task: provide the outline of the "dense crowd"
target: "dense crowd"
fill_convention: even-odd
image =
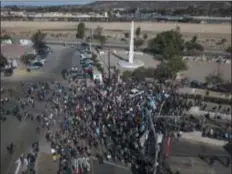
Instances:
[[[175,116],[184,116],[190,107],[196,105],[203,105],[200,100],[190,101],[187,96],[176,93],[176,87],[171,87],[167,85],[157,83],[151,84],[148,82],[124,81],[120,79],[115,74],[108,85],[96,83],[88,85],[87,80],[71,78],[63,84],[56,82],[39,82],[28,84],[21,84],[24,97],[14,99],[6,97],[1,101],[3,105],[15,100],[17,104],[12,110],[8,110],[3,107],[1,111],[6,115],[12,114],[20,121],[26,119],[37,123],[36,130],[38,134],[45,130],[45,139],[50,143],[51,147],[52,158],[59,161],[59,169],[58,173],[85,173],[91,170],[89,162],[78,164],[74,162],[76,158],[96,156],[100,162],[107,160],[116,162],[131,168],[134,173],[140,173],[143,171],[152,172],[156,148],[147,147],[150,146],[141,142],[141,138],[146,131],[150,130],[151,121],[156,123],[156,131],[164,133],[164,130],[173,131],[191,131],[195,129],[201,129],[201,124],[198,122],[194,123],[187,119],[179,119]],[[26,157],[34,164],[39,148],[39,142],[33,143],[33,152]],[[43,111],[33,112],[37,106],[43,104],[45,108]],[[14,152],[12,142],[7,148],[10,153]],[[163,114],[166,118],[155,117]],[[1,121],[5,121],[8,117],[4,116]],[[150,139],[151,143],[155,139]],[[150,120],[149,114],[153,120]]]

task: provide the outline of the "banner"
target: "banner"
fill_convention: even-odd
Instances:
[[[82,173],[85,169],[89,172],[91,168],[90,167],[90,161],[89,157],[82,157],[84,158],[80,158],[74,159],[72,160],[72,164],[75,168],[77,171],[82,171]]]

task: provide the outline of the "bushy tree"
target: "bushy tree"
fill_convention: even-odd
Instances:
[[[46,34],[41,32],[39,29],[32,37],[31,39],[33,43],[33,46],[37,53],[38,54],[45,54],[47,50],[47,46],[44,40],[46,36]]]
[[[77,29],[76,38],[80,38],[83,39],[85,35],[85,23],[84,22],[80,22],[77,27]]]
[[[145,41],[148,37],[147,33],[144,33],[143,36],[143,37]]]
[[[159,81],[164,81],[168,79],[172,78],[172,71],[168,64],[166,62],[162,62],[156,67],[155,72],[155,76],[154,76],[155,78],[161,80]]]
[[[226,50],[226,52],[231,53],[232,53],[232,46],[229,46]]]
[[[13,38],[9,35],[6,34],[2,36],[1,35],[0,40],[9,40],[7,39],[11,40]]]
[[[103,30],[103,28],[99,26],[94,30],[94,31],[93,35],[94,39],[98,39],[102,36]]]
[[[31,63],[35,58],[36,56],[32,54],[27,54],[29,55],[24,55],[21,57],[21,61],[25,64],[27,65]]]
[[[193,38],[189,41],[185,43],[186,50],[189,52],[201,51],[201,53],[204,49],[204,47],[200,44],[197,42],[197,36],[195,36],[197,35],[193,36]]]
[[[182,71],[187,69],[187,66],[180,56],[174,56],[167,62],[161,62],[157,67],[155,71],[155,76],[156,78],[161,80],[174,79],[179,71]]]
[[[184,41],[180,33],[174,30],[170,30],[168,31],[162,32],[158,34],[157,35],[156,37],[148,41],[148,49],[151,53],[155,54],[159,54],[163,56],[164,58],[168,60],[175,55],[180,55],[184,48]]]
[[[187,65],[186,64],[183,60],[181,56],[173,56],[168,62],[168,66],[171,68],[172,72],[172,74],[176,75],[177,72],[182,71],[187,69]]]
[[[136,37],[139,37],[141,33],[141,29],[142,28],[138,27],[135,32]]]
[[[127,80],[132,78],[132,71],[124,71],[122,75],[123,80]]]
[[[144,44],[144,40],[140,38],[136,38],[135,40],[134,38],[134,44],[136,48],[137,48],[143,45]]]
[[[127,32],[125,33],[124,34],[125,38],[129,38],[129,33]]]
[[[221,73],[216,73],[218,74],[208,74],[210,75],[206,76],[205,81],[209,84],[213,84],[214,85],[223,83],[224,81]]]
[[[0,54],[0,68],[1,68],[5,67],[8,63],[7,59],[5,59],[7,58],[3,56],[1,52]]]
[[[104,36],[99,36],[99,39],[98,37],[101,47],[103,47],[106,41],[106,37]]]

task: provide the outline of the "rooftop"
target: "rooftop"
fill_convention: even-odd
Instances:
[[[34,50],[32,47],[27,46],[23,46],[19,44],[2,44],[1,47],[1,52],[3,56],[9,59],[12,58],[19,58],[25,54],[33,54]]]

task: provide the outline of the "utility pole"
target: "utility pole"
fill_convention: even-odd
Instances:
[[[93,29],[91,28],[90,43],[90,51],[92,55],[92,41],[93,33]]]
[[[150,127],[152,131],[154,136],[155,146],[155,150],[156,150],[154,162],[153,166],[154,166],[153,174],[157,174],[157,167],[161,164],[158,164],[162,161],[159,160],[159,155],[160,151],[161,153],[163,152],[163,148],[160,147],[160,145],[158,141],[159,134],[156,132],[155,128],[151,114],[151,112],[147,110],[146,110],[147,112],[150,124]],[[154,119],[164,118],[167,119],[174,119],[178,118],[179,120],[180,116],[161,116],[160,114],[162,110],[164,102],[163,102],[161,107],[159,111],[159,115],[154,117]],[[160,144],[163,144],[164,145],[161,145],[162,147],[166,144],[164,144],[166,142],[164,142],[168,134],[168,131],[166,126],[165,131],[165,132],[162,139],[163,143]]]
[[[111,52],[110,51],[110,47],[108,50],[108,82],[110,85],[111,79],[111,75],[110,66],[111,68],[110,56]]]

